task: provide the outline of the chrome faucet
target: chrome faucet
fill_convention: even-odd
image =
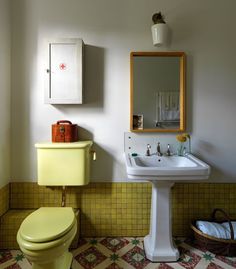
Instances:
[[[160,146],[160,142],[158,142],[157,149],[157,154],[158,156],[162,156],[163,154],[161,152]]]
[[[150,156],[151,155],[150,151],[151,147],[150,144],[147,144],[146,156]]]

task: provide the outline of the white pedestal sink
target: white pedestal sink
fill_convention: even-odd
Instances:
[[[173,245],[172,238],[172,234],[171,207],[170,203],[171,187],[175,184],[170,182],[164,183],[160,183],[157,181],[152,181],[152,199],[151,208],[150,229],[150,233],[144,239],[144,244],[146,256],[149,260],[154,261],[174,261],[178,260],[179,256],[179,252],[177,248]]]
[[[125,154],[125,158],[128,178],[139,180],[147,180],[152,182],[152,198],[151,207],[150,230],[149,234],[144,239],[144,245],[146,256],[149,260],[156,262],[177,261],[179,257],[179,251],[174,245],[172,239],[172,217],[170,200],[171,202],[171,187],[178,181],[192,181],[208,179],[210,172],[210,167],[205,163],[190,154],[184,157],[180,156],[160,157],[156,155],[148,156],[137,156],[133,157],[129,154]]]

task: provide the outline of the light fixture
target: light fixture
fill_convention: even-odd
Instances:
[[[162,45],[167,43],[168,39],[168,27],[164,20],[163,16],[160,11],[159,13],[155,13],[152,17],[152,19],[154,23],[151,28],[152,33],[153,45],[156,46]]]

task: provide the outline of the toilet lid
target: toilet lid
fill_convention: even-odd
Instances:
[[[20,229],[20,233],[23,239],[32,242],[46,242],[54,240],[62,236],[66,233],[71,229],[75,222],[75,215],[72,208],[68,207],[42,207],[30,214],[22,223]]]

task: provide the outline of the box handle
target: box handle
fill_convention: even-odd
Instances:
[[[71,121],[67,120],[59,120],[58,122],[57,120],[57,125],[60,125],[62,123],[67,123],[71,125],[72,124]]]

